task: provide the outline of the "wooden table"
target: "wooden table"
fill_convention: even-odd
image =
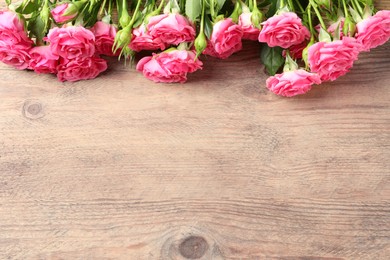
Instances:
[[[133,69],[111,60],[110,70],[96,80],[73,83],[58,83],[53,76],[21,72],[0,64],[0,259],[309,259],[389,259],[390,243],[390,43],[361,55],[352,72],[336,81],[316,87],[307,95],[289,99],[276,96],[266,90],[264,68],[258,60],[258,44],[245,45],[245,50],[225,61],[204,58],[204,70],[190,76],[189,83],[182,85],[153,84]]]

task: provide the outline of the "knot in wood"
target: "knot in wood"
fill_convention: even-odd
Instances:
[[[31,119],[33,120],[41,118],[45,116],[44,112],[43,114],[43,109],[42,105],[39,101],[35,100],[26,100],[24,104],[22,114],[23,112],[23,116],[29,119]]]
[[[209,247],[208,243],[207,242],[204,238],[197,236],[191,236],[183,240],[179,246],[179,251],[182,256],[188,259],[198,259],[205,255]]]

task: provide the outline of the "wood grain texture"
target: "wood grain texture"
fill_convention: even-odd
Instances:
[[[111,60],[110,70],[96,80],[74,83],[59,83],[53,76],[15,70],[0,64],[0,259],[271,259],[306,260],[365,259],[386,260],[390,254],[390,43],[362,55],[350,73],[336,81],[318,86],[304,96],[290,99],[277,97],[265,89],[264,67],[259,62],[258,44],[246,44],[243,51],[224,61],[204,57],[204,70],[191,75],[186,85],[153,84],[132,69]]]

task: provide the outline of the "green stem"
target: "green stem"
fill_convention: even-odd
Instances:
[[[136,7],[131,20],[130,23],[131,27],[132,27],[138,14],[139,10],[139,9],[141,5],[142,0],[138,0],[137,3]]]
[[[310,4],[311,4],[316,14],[318,19],[319,19],[321,26],[324,30],[326,30],[326,26],[318,9],[315,3],[312,2],[312,0],[310,0]]]
[[[279,9],[280,9],[285,6],[285,1],[284,0],[280,0],[279,5]]]
[[[314,30],[312,22],[311,11],[311,7],[312,7],[310,3],[309,2],[307,9],[308,9],[308,13],[309,27],[312,37],[314,37]]]
[[[293,3],[292,0],[287,0],[289,6],[289,10],[293,11],[294,12],[295,12],[295,8]]]
[[[354,0],[350,2],[352,2],[352,4],[356,4],[354,6],[355,10],[357,9],[360,15],[363,16],[364,12],[361,6],[358,1]]]
[[[344,11],[344,12],[346,19],[349,15],[348,9],[346,4],[345,0],[342,0]]]
[[[295,1],[297,4],[301,12],[304,13],[305,11],[301,4],[299,0],[295,0]]]
[[[215,4],[214,0],[210,0],[210,13],[213,21],[214,19],[215,21],[216,16],[215,11],[214,7],[215,9]]]
[[[205,0],[203,0],[202,3],[202,11],[201,16],[200,31],[202,33],[204,33],[204,27],[205,11],[205,7],[206,5]]]

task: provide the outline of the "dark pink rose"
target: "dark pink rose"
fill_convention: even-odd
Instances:
[[[48,46],[39,46],[31,49],[29,53],[31,57],[29,68],[33,70],[37,73],[51,73],[55,74],[57,71],[57,69],[59,57],[51,52],[51,48]]]
[[[50,42],[50,46],[53,54],[58,55],[66,59],[83,58],[90,57],[94,56],[95,52],[95,37],[93,33],[83,27],[79,26],[68,26],[70,27],[54,28],[49,31],[46,41]]]
[[[308,41],[305,41],[297,45],[294,45],[289,48],[290,56],[294,59],[300,59],[302,58],[303,50],[307,47],[308,43]],[[286,50],[283,50],[283,56],[286,57]]]
[[[331,42],[318,42],[309,47],[308,52],[308,60],[311,71],[316,72],[320,76],[322,81],[326,81],[330,80],[333,81],[339,77],[346,74],[352,67],[354,61],[358,59],[358,56],[361,45],[355,38],[349,37],[343,37],[343,40],[338,40]]]
[[[206,48],[203,53],[207,55],[213,56],[218,58],[225,59],[234,53],[242,49],[242,38],[243,34],[242,30],[240,26],[232,22],[232,18],[227,18],[214,24],[212,33],[211,38]]]
[[[77,12],[73,14],[66,16],[64,16],[65,13],[69,7],[69,3],[65,3],[57,6],[52,10],[51,11],[52,16],[55,22],[58,23],[65,23],[73,19],[77,16]]]
[[[75,82],[76,81],[83,80],[92,79],[96,78],[99,74],[107,69],[107,61],[98,57],[87,57],[81,58],[77,58],[70,60],[64,59],[60,59],[60,64],[57,68],[58,73],[57,75],[58,79],[62,82],[67,81]]]
[[[23,70],[28,68],[30,59],[30,56],[28,52],[29,50],[25,48],[24,47],[20,48],[20,45],[10,46],[1,46],[0,44],[0,61],[19,70]]]
[[[242,40],[243,39],[257,41],[259,36],[260,30],[254,26],[251,20],[252,14],[253,13],[242,13],[239,17],[238,25],[240,26],[243,32]]]
[[[30,39],[28,37],[24,27],[24,22],[20,19],[16,13],[9,11],[4,12],[0,11],[0,46],[11,46],[18,45],[18,49],[28,49],[32,47],[33,41]]]
[[[267,43],[271,47],[279,46],[283,48],[288,48],[293,45],[297,45],[301,43],[310,36],[309,30],[303,25],[301,20],[295,13],[291,12],[285,12],[274,16],[262,23],[263,27],[259,35],[259,41]]]
[[[362,45],[363,51],[368,51],[371,49],[381,45],[388,41],[390,38],[390,10],[383,10],[378,12],[374,15],[356,24],[357,31],[356,38]]]
[[[306,71],[300,68],[299,70],[284,72],[281,74],[277,74],[267,79],[266,84],[267,88],[274,93],[281,96],[290,97],[302,94],[304,94],[310,90],[313,84],[320,84],[321,82],[319,75],[312,73]]]
[[[119,56],[120,52],[120,50],[117,51],[117,53],[113,53],[112,49],[114,44],[115,38],[117,31],[116,27],[114,25],[105,23],[100,21],[98,21],[91,29],[91,30],[95,36],[95,41],[96,53],[108,56]]]
[[[194,26],[190,23],[188,19],[183,16],[179,14],[163,14],[156,16],[150,17],[149,22],[147,25],[147,30],[150,36],[161,39],[162,42],[168,45],[172,44],[177,45],[183,42],[190,42],[194,41],[195,37],[195,30]]]
[[[139,27],[134,29],[133,31],[133,35],[129,48],[137,52],[144,50],[159,50],[157,49],[165,50],[166,46],[161,39],[157,37],[157,38],[152,37],[146,30],[146,28],[143,24]]]
[[[138,62],[137,66],[137,70],[143,72],[144,76],[149,79],[156,82],[161,82],[170,83],[177,82],[184,83],[187,79],[187,73],[191,73],[202,68],[202,62],[198,59],[195,60],[196,55],[194,51],[178,50],[173,50],[175,51],[164,52],[156,55],[145,57]]]

